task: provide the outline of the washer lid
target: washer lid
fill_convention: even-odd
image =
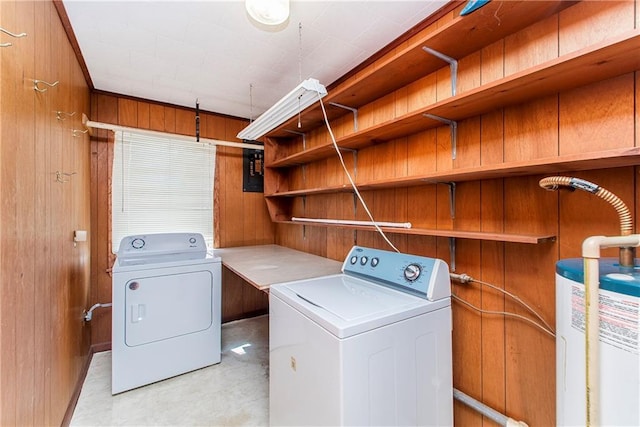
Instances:
[[[271,286],[270,293],[309,317],[337,337],[344,338],[451,305],[449,297],[433,302],[375,284],[371,282],[343,274],[339,274],[312,279],[286,283]]]

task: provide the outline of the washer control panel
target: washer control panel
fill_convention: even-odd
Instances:
[[[436,300],[442,298],[450,297],[450,282],[448,265],[442,260],[415,255],[386,251],[377,249],[354,246],[345,259],[342,269],[343,273],[367,280],[430,300]]]
[[[121,264],[140,264],[156,262],[159,260],[173,259],[177,260],[206,258],[207,248],[203,235],[199,233],[159,233],[157,234],[148,234],[127,236],[121,240],[117,255]]]

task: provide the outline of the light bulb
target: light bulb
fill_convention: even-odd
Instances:
[[[289,0],[245,0],[245,7],[250,17],[261,24],[275,26],[283,23],[289,18]]]

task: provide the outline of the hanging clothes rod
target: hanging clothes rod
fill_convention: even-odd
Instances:
[[[184,135],[141,129],[134,128],[105,123],[97,122],[88,120],[87,116],[83,114],[83,125],[88,129],[104,129],[114,131],[122,131],[148,135],[162,137],[169,137],[180,140],[189,141],[195,141],[195,137]],[[203,138],[199,138],[201,143],[208,143],[219,146],[226,146],[236,148],[244,148],[258,150],[264,150],[264,146],[262,145],[243,143],[219,140]]]

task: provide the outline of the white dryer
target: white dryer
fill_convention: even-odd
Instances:
[[[113,268],[112,297],[112,395],[220,362],[221,356],[221,259],[208,252],[203,236],[197,233],[167,233],[130,236],[121,240],[116,262]]]
[[[355,246],[345,260],[340,274],[279,284],[270,287],[270,425],[321,425],[325,426],[388,425],[433,425],[444,426],[453,424],[450,287],[448,267],[442,260]]]

